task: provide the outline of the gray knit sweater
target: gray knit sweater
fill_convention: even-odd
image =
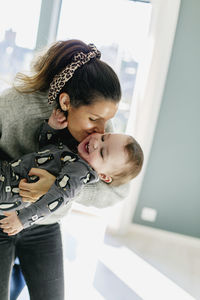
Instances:
[[[39,129],[44,119],[48,119],[54,106],[47,104],[47,94],[45,93],[37,92],[29,94],[23,94],[16,91],[16,90],[12,88],[4,91],[0,96],[0,148],[13,159],[17,159],[24,154],[36,151],[38,150],[38,143],[37,138]],[[107,207],[113,205],[126,197],[128,193],[128,183],[119,187],[111,187],[101,181],[97,183],[86,185],[79,195],[72,200],[83,205],[101,208]],[[72,202],[69,202],[66,206],[59,209],[54,213],[43,221],[38,222],[38,224],[49,224],[57,222],[65,215],[68,213]],[[111,121],[108,127],[107,125],[106,131],[112,131]]]

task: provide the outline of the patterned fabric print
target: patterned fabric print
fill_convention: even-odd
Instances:
[[[0,163],[0,215],[2,215],[4,210],[5,211],[13,210],[17,208],[21,205],[21,199],[19,199],[19,187],[18,189],[19,181],[19,176],[13,172],[12,171],[8,162],[4,161]]]
[[[48,204],[48,209],[49,207],[50,212],[54,212],[56,210],[61,206],[64,201],[65,200],[61,197],[59,198],[55,200],[54,200]]]
[[[50,104],[54,102],[58,94],[64,86],[67,81],[71,78],[76,70],[80,67],[88,62],[93,58],[100,58],[101,54],[99,50],[92,44],[87,45],[91,48],[91,52],[87,53],[80,52],[75,55],[74,55],[72,63],[66,66],[66,68],[54,77],[53,81],[51,82],[50,87],[48,98],[48,103]]]

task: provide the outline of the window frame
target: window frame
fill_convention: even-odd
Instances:
[[[62,0],[42,0],[41,5],[40,15],[38,29],[37,33],[36,46],[35,48],[36,50],[44,47],[54,42],[56,39],[57,32],[58,28],[60,13],[61,12]]]
[[[152,145],[157,122],[162,101],[163,94],[174,41],[179,14],[181,0],[167,0],[163,2],[162,0],[152,0],[152,12],[149,37],[150,54],[146,62],[147,69],[143,66],[139,67],[133,98],[131,110],[126,132],[131,134],[141,143],[145,157],[142,171],[138,177],[132,181],[129,194],[125,200],[119,214],[117,222],[115,221],[114,229],[110,223],[110,226],[113,230],[119,233],[124,234],[131,229],[133,225],[132,220],[139,196]],[[141,89],[141,81],[145,79],[145,83]]]

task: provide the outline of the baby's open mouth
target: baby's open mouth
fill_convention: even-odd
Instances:
[[[88,141],[85,145],[85,150],[89,155],[89,143]]]

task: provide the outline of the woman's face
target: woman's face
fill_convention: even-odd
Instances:
[[[96,98],[93,104],[86,106],[80,106],[79,108],[75,108],[70,105],[68,112],[68,128],[70,132],[76,140],[80,142],[90,134],[94,132],[100,133],[104,133],[106,123],[109,119],[113,118],[117,111],[118,107],[118,103],[113,102],[112,100],[108,101],[103,98],[99,97],[100,98]]]

